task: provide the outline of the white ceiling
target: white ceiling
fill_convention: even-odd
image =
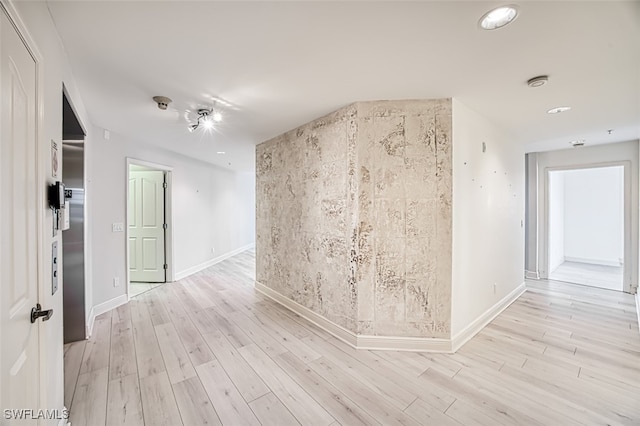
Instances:
[[[80,90],[93,124],[142,142],[150,143],[235,170],[254,170],[254,145],[355,101],[368,100],[455,97],[509,131],[529,151],[568,148],[571,140],[585,138],[587,145],[636,139],[640,136],[640,2],[588,1],[557,2],[535,1],[519,2],[520,16],[511,25],[495,31],[481,31],[476,24],[481,14],[502,3],[477,1],[421,2],[297,2],[73,1],[49,1],[50,10],[66,49]],[[226,117],[214,134],[188,133],[184,112],[212,104],[216,98]],[[537,90],[526,87],[527,78],[548,73],[550,82]],[[151,98],[158,94],[174,99],[168,111],[159,110]],[[571,105],[572,111],[548,116],[546,110],[559,105]]]

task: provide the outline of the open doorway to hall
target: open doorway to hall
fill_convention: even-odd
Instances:
[[[170,242],[168,231],[170,220],[167,207],[168,203],[169,181],[170,171],[163,167],[159,167],[150,163],[129,160],[127,174],[128,178],[127,199],[128,283],[128,291],[129,297],[134,297],[169,281],[168,270],[169,264],[168,255],[168,246]]]
[[[567,170],[549,170],[548,215],[548,251],[549,279],[614,290],[623,291],[624,261],[624,166],[609,166]]]

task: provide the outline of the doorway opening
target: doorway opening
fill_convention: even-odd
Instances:
[[[625,227],[625,216],[624,212],[625,200],[624,167],[620,165],[566,170],[549,170],[548,175],[548,279],[619,291],[624,291]]]
[[[172,243],[170,197],[171,171],[168,167],[132,159],[127,159],[127,267],[128,275],[128,297],[131,298],[157,287],[168,281],[172,281],[171,254]]]

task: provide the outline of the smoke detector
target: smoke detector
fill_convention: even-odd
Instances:
[[[153,99],[157,104],[158,108],[162,110],[166,110],[168,107],[168,105],[173,101],[169,98],[164,96],[154,96]]]
[[[548,82],[548,76],[544,75],[540,75],[532,78],[527,81],[527,85],[532,88],[535,88],[540,87],[544,85]]]

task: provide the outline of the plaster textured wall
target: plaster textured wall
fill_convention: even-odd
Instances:
[[[256,209],[257,280],[268,287],[358,334],[427,337],[449,337],[451,310],[451,163],[451,100],[385,101],[356,103],[257,146]]]
[[[357,156],[359,192],[358,240],[358,332],[364,334],[401,336],[448,337],[450,329],[451,247],[451,100],[428,101],[374,102],[358,103],[358,127]]]
[[[353,218],[356,213],[354,171],[355,149],[355,106],[350,106],[270,140],[257,147],[256,170],[256,214],[257,280],[272,289],[340,325],[353,331],[357,320],[357,297],[354,279],[356,265],[352,255]]]

